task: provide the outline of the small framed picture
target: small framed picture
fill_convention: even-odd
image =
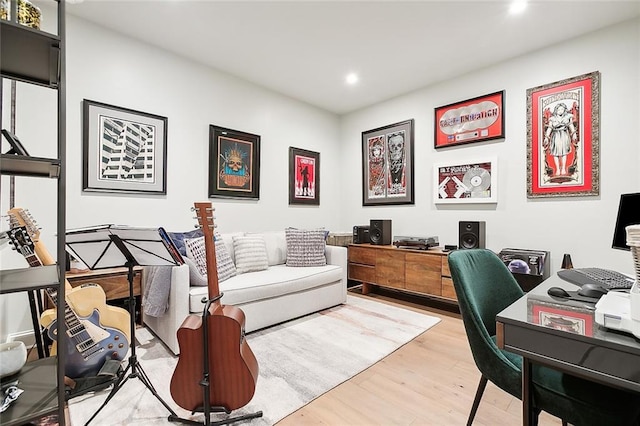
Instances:
[[[260,136],[246,132],[210,125],[209,163],[209,197],[243,199],[259,199],[260,148]]]
[[[319,153],[298,148],[290,147],[289,150],[289,204],[292,205],[300,204],[305,205],[320,205],[320,155]]]
[[[580,196],[599,196],[599,145],[600,103],[600,75],[598,71],[533,88],[527,90],[527,198]]]
[[[167,118],[157,115],[84,99],[83,104],[83,190],[97,192],[145,193],[153,194],[166,194],[167,154]]]
[[[595,336],[597,327],[594,323],[595,321],[593,308],[591,311],[587,309],[565,304],[560,304],[542,300],[533,299],[529,299],[527,304],[531,317],[533,323],[545,327],[586,336]]]
[[[414,204],[414,119],[405,121],[362,132],[363,186],[363,206],[410,204]]]
[[[484,203],[497,203],[497,158],[490,158],[472,162],[451,162],[434,165],[434,203],[439,204]]]
[[[436,149],[452,146],[505,138],[505,115],[504,106],[505,90],[435,108],[435,126],[434,145]]]

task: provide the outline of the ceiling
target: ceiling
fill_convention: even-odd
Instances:
[[[67,6],[67,12],[128,36],[160,47],[256,84],[338,114],[344,114],[414,90],[476,70],[640,15],[640,0],[630,1],[530,1],[525,11],[518,15],[509,15],[509,1],[268,1],[194,1],[188,0],[138,1],[72,0]],[[348,72],[356,72],[361,79],[352,87],[344,83]]]

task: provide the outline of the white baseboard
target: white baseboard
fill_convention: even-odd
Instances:
[[[35,336],[33,331],[21,331],[23,332],[9,333],[6,340],[7,342],[18,341],[22,341],[28,349],[35,346]]]

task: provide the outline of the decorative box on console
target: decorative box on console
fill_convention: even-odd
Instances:
[[[338,246],[342,246],[347,247],[348,245],[353,243],[353,235],[351,232],[345,233],[333,233],[333,232],[328,235],[326,242],[327,245]]]

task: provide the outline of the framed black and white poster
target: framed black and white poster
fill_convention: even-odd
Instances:
[[[112,192],[135,193],[166,194],[167,152],[167,118],[162,116],[84,99],[83,104],[83,190],[94,192]]]

